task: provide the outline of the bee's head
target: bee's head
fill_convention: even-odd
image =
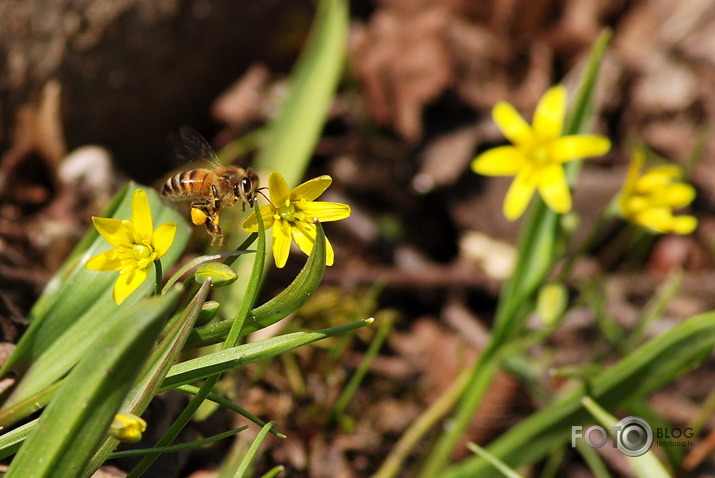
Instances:
[[[234,183],[234,193],[236,200],[241,200],[244,204],[247,203],[252,208],[254,204],[259,186],[259,176],[250,168],[245,171],[245,175],[241,179]]]

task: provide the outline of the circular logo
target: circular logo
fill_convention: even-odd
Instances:
[[[640,417],[630,416],[621,420],[617,425],[621,429],[617,429],[617,447],[625,456],[636,457],[643,455],[651,448],[653,441],[653,432],[651,427],[647,421]]]

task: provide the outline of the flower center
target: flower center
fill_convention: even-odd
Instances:
[[[132,253],[134,257],[138,262],[142,260],[150,257],[152,253],[152,248],[145,245],[135,244],[132,248]]]
[[[285,221],[292,222],[296,221],[295,215],[296,211],[294,206],[290,203],[291,202],[287,200],[285,204],[277,208],[277,213],[280,218]]]
[[[534,164],[542,166],[550,163],[550,156],[549,151],[547,147],[543,145],[539,145],[534,147],[534,148],[531,152],[531,158]]]

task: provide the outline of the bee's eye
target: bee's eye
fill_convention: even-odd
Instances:
[[[250,192],[252,188],[252,182],[250,178],[246,177],[242,179],[241,184],[244,194],[248,195]]]

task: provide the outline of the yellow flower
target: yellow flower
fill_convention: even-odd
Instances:
[[[697,218],[687,215],[674,216],[673,210],[683,208],[692,202],[695,197],[695,189],[689,184],[680,181],[683,172],[678,167],[671,165],[654,167],[641,175],[644,162],[644,154],[642,150],[637,150],[633,156],[625,182],[618,199],[619,212],[625,219],[660,233],[689,234],[697,227]]]
[[[133,414],[117,414],[110,425],[109,434],[120,441],[126,443],[135,443],[141,440],[142,436],[142,433],[146,431],[147,425],[143,419]]]
[[[160,259],[169,249],[174,239],[177,223],[164,223],[154,231],[149,203],[145,192],[137,188],[132,197],[132,221],[110,218],[92,217],[93,224],[101,236],[114,248],[90,258],[85,265],[87,269],[99,271],[121,271],[113,290],[113,299],[119,305],[145,281],[154,262]]]
[[[313,201],[328,188],[332,181],[330,176],[325,175],[309,180],[290,191],[286,182],[282,175],[274,172],[269,176],[269,188],[270,204],[261,207],[260,212],[266,228],[274,227],[273,238],[273,253],[276,265],[280,268],[286,264],[292,239],[304,253],[310,255],[315,242],[317,229],[314,220],[322,222],[333,221],[347,218],[352,211],[348,205],[331,202],[319,202]],[[242,226],[244,230],[251,232],[257,231],[257,222],[255,212],[245,220]],[[326,238],[326,265],[333,265],[334,253],[330,243]]]
[[[527,123],[512,106],[504,102],[499,102],[493,109],[492,116],[498,126],[513,145],[497,147],[480,154],[472,163],[472,169],[477,173],[489,176],[516,176],[507,193],[503,208],[505,216],[510,220],[514,220],[521,216],[536,189],[549,207],[559,213],[565,213],[571,210],[571,196],[562,164],[575,159],[605,154],[610,148],[610,141],[603,136],[586,134],[561,136],[566,112],[566,89],[562,86],[556,86],[549,89],[540,100],[536,108],[532,127]]]

